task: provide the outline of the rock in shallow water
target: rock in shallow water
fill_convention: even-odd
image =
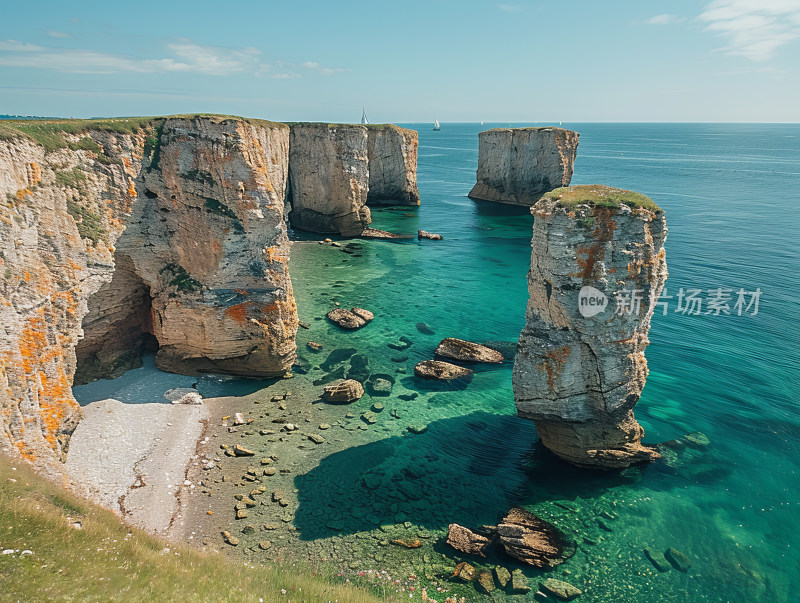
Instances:
[[[450,524],[448,530],[446,543],[458,551],[465,553],[477,555],[482,557],[486,557],[486,550],[491,543],[490,539],[485,536],[476,533],[458,524]]]
[[[686,555],[674,548],[669,548],[665,551],[664,556],[675,569],[684,573],[688,572],[688,571],[691,566],[691,560]]]
[[[551,524],[520,507],[513,507],[497,527],[498,540],[508,555],[524,563],[537,567],[555,566],[564,562],[573,551],[568,550],[567,543],[562,534]]]
[[[358,307],[353,307],[350,311],[343,308],[337,308],[327,313],[327,318],[343,329],[353,330],[361,328],[374,318],[373,313]]]
[[[446,338],[440,342],[435,351],[436,355],[454,359],[463,362],[486,363],[499,363],[503,362],[503,356],[498,351],[479,344],[455,338]]]
[[[474,372],[470,369],[442,361],[428,360],[418,363],[414,368],[415,376],[423,379],[436,380],[450,380],[468,377]]]
[[[349,403],[360,399],[364,393],[364,389],[361,383],[352,379],[338,381],[325,387],[323,393],[322,398],[329,402]]]
[[[563,601],[570,601],[578,597],[582,594],[582,591],[576,587],[564,581],[552,578],[548,578],[544,582],[540,583],[540,586],[543,591]]]
[[[421,239],[436,240],[441,240],[443,239],[442,235],[435,233],[428,232],[423,230],[418,230],[418,239],[423,240]]]

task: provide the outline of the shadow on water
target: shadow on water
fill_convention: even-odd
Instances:
[[[410,433],[347,449],[328,456],[316,468],[295,478],[299,504],[294,523],[305,540],[372,530],[379,526],[407,521],[431,529],[441,529],[452,523],[474,526],[496,523],[514,504],[531,504],[553,499],[592,499],[620,486],[641,481],[644,471],[636,467],[621,473],[599,473],[575,468],[563,462],[538,444],[534,423],[514,416],[475,412],[468,415],[432,422],[425,433],[417,435]],[[676,483],[673,475],[669,482]]]
[[[485,217],[496,217],[531,216],[530,207],[514,205],[471,199],[475,206],[476,214]]]

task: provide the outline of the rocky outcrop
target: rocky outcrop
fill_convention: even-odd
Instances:
[[[479,133],[479,154],[477,174],[477,182],[469,193],[469,198],[516,205],[530,206],[536,203],[542,194],[555,188],[569,185],[572,176],[579,136],[577,132],[559,128],[546,127],[542,128],[496,128]]]
[[[347,379],[345,380],[340,380],[325,387],[323,391],[322,397],[325,401],[341,403],[351,403],[361,398],[364,394],[364,387],[360,382],[353,379]]]
[[[311,232],[339,234],[343,236],[361,236],[371,223],[371,215],[366,203],[405,205],[419,205],[419,195],[416,182],[417,144],[417,132],[390,125],[363,125],[304,123],[291,124],[290,156],[289,219],[294,228]]]
[[[458,551],[469,554],[473,554],[482,557],[486,557],[486,552],[491,543],[490,538],[472,531],[465,527],[455,523],[449,525],[446,543]]]
[[[0,448],[20,454],[55,473],[81,413],[70,391],[77,362],[86,362],[85,378],[112,375],[136,362],[137,351],[155,338],[159,343],[158,365],[167,370],[192,373],[207,370],[254,376],[281,375],[290,368],[295,356],[296,309],[286,266],[288,246],[282,214],[288,168],[289,127],[280,124],[218,117],[185,117],[162,119],[127,119],[92,122],[38,122],[34,126],[0,125],[0,322],[4,330],[0,345]]]
[[[362,308],[354,307],[349,310],[342,308],[336,308],[327,313],[327,318],[343,329],[352,330],[359,329],[374,319],[374,314],[371,312]]]
[[[631,412],[640,397],[648,372],[644,352],[654,304],[664,285],[667,274],[664,246],[667,230],[663,211],[644,195],[603,186],[578,186],[554,190],[546,195],[531,209],[534,216],[531,268],[528,277],[529,299],[525,326],[521,334],[513,374],[514,396],[519,415],[534,420],[543,444],[565,460],[582,467],[614,469],[659,457],[658,452],[640,443],[644,433]]]
[[[418,132],[389,124],[368,126],[368,152],[369,188],[367,200],[368,204],[399,205],[407,205],[416,206],[420,204],[416,173],[418,149]]]
[[[491,348],[468,341],[455,338],[445,338],[440,342],[435,351],[436,355],[453,359],[463,362],[474,363],[503,363],[503,357],[501,353]]]

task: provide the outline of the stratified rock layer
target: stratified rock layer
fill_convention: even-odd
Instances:
[[[177,372],[216,371],[247,375],[280,375],[290,368],[295,356],[296,310],[286,265],[288,245],[282,216],[288,168],[288,127],[283,124],[213,117],[184,117],[61,124],[42,121],[29,130],[44,143],[25,136],[25,127],[2,125],[0,140],[0,319],[4,332],[0,342],[0,449],[17,453],[55,474],[81,412],[70,391],[78,360],[87,364],[84,379],[112,375],[136,363],[138,351],[155,337],[159,344],[158,366]]]
[[[371,223],[371,215],[366,203],[401,205],[419,205],[416,175],[418,140],[417,132],[392,125],[364,125],[305,123],[291,124],[290,158],[289,219],[294,228],[311,232],[361,236]]]
[[[559,128],[496,128],[479,133],[479,156],[476,183],[469,194],[470,198],[516,205],[532,206],[544,192],[570,184],[579,137],[577,132]]]
[[[368,204],[403,205],[415,206],[420,204],[416,173],[418,149],[418,132],[393,125],[376,125],[368,127],[368,148],[369,188],[367,200]]]
[[[667,229],[663,211],[643,195],[602,186],[582,186],[559,189],[547,194],[531,209],[534,216],[531,268],[528,275],[529,300],[525,326],[521,334],[513,374],[515,400],[519,415],[534,420],[543,443],[560,457],[579,466],[598,468],[620,468],[659,457],[656,451],[641,444],[643,431],[631,412],[644,387],[648,371],[644,354],[653,309],[667,276],[664,245]]]

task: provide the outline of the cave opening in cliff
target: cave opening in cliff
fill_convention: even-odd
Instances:
[[[83,320],[83,338],[76,346],[77,365],[73,385],[81,385],[101,378],[110,379],[118,377],[128,370],[142,366],[142,355],[156,352],[159,344],[153,333],[151,295],[150,288],[136,272],[133,261],[129,256],[117,253],[115,257],[115,270],[111,281],[106,283],[88,299],[88,312]]]

